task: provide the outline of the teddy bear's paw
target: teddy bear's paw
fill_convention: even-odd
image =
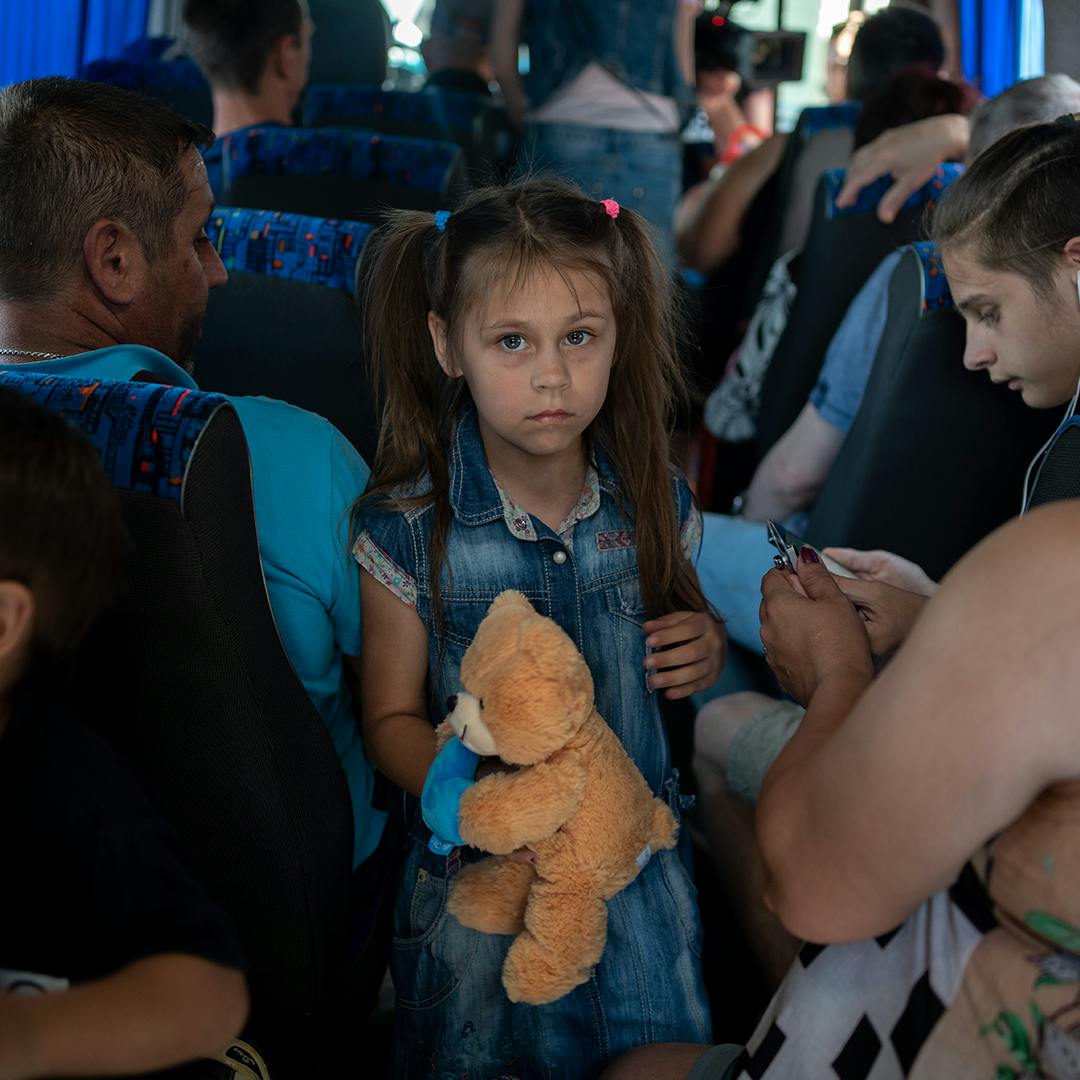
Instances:
[[[530,889],[535,879],[535,871],[532,865],[499,858],[490,858],[463,868],[453,880],[447,902],[447,909],[463,926],[491,934],[519,934],[524,927],[524,914]]]
[[[448,721],[444,720],[435,727],[436,749],[441,750],[454,735],[454,731]]]
[[[581,957],[544,947],[531,933],[526,932],[518,936],[507,955],[503,968],[502,981],[508,997],[512,1002],[534,1005],[544,1005],[558,1000],[589,979],[593,964],[582,964]]]

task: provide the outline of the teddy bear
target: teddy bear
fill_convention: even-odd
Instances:
[[[455,877],[447,901],[448,911],[465,926],[491,934],[516,935],[503,964],[502,982],[511,1001],[540,1005],[557,1000],[588,979],[606,944],[608,901],[634,880],[653,852],[674,847],[678,825],[668,805],[654,797],[641,774],[593,703],[593,679],[582,655],[558,623],[540,615],[522,594],[507,590],[493,601],[463,659],[460,674],[462,688],[437,734],[441,746],[454,737],[477,755],[500,758],[511,770],[489,774],[466,787],[458,805],[458,829],[464,842],[493,856],[465,866]],[[508,854],[526,845],[536,854],[536,864],[508,859]]]

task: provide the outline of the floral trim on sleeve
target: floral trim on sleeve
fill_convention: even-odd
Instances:
[[[696,505],[691,504],[689,513],[680,530],[680,544],[685,558],[692,562],[696,560],[702,539],[703,531],[703,521],[701,513]]]
[[[367,572],[377,581],[392,592],[396,597],[409,606],[415,608],[417,603],[417,584],[415,579],[395,563],[374,541],[366,529],[359,536],[353,549],[353,555],[360,567]]]

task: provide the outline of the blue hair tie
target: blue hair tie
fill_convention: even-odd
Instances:
[[[447,222],[451,215],[451,212],[446,210],[439,210],[434,213],[434,224],[438,231],[445,232]]]

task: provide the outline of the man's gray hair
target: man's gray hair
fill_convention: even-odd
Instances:
[[[1063,74],[1051,74],[1016,83],[993,98],[983,102],[972,113],[969,141],[968,160],[972,161],[989,146],[1009,131],[1028,124],[1052,121],[1063,114],[1080,112],[1080,83]]]

